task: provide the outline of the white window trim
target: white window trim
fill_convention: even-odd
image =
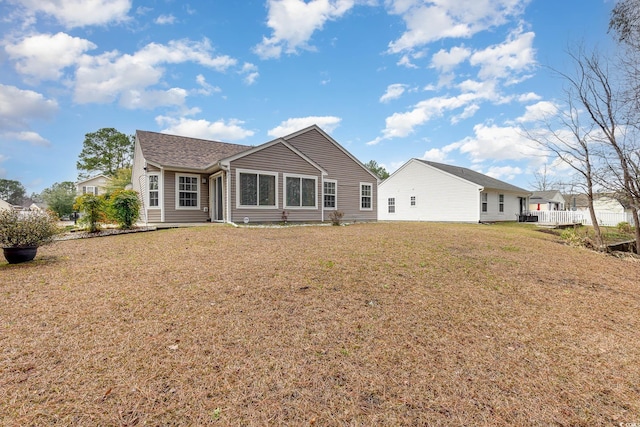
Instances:
[[[498,197],[498,214],[500,215],[504,215],[505,213],[505,195],[503,194],[499,194]],[[499,200],[502,198],[502,201]],[[502,207],[502,211],[501,209]]]
[[[410,207],[412,208],[416,208],[417,204],[417,197],[415,196],[410,196]]]
[[[236,190],[236,209],[268,209],[272,210],[274,209],[278,209],[279,205],[279,196],[278,177],[278,173],[276,172],[258,170],[246,169],[236,169],[236,180],[235,184]],[[259,206],[261,205],[241,205],[240,190],[240,173],[263,175],[270,175],[275,177],[275,205]]]
[[[98,187],[96,186],[83,186],[83,194],[87,194],[98,195]],[[91,187],[92,191],[88,191]]]
[[[324,210],[331,211],[338,210],[338,185],[337,180],[330,179],[326,179],[323,181],[322,196],[322,205]],[[335,192],[333,195],[335,198],[335,206],[333,207],[325,207],[324,204],[324,195],[325,197],[324,188],[324,184],[325,182],[334,183],[335,187]]]
[[[201,181],[200,175],[196,174],[192,174],[176,173],[175,176],[175,210],[200,210],[201,196],[201,186],[200,179]],[[187,207],[179,206],[179,194],[180,192],[179,187],[179,177],[185,177],[196,178],[197,186],[197,206],[189,206]]]
[[[318,210],[318,180],[317,176],[304,175],[298,174],[289,174],[283,173],[283,204],[285,209],[298,210]],[[310,179],[314,180],[315,190],[314,206],[291,206],[287,205],[287,199],[286,186],[287,178],[293,178]],[[301,189],[300,197],[302,198],[302,187]]]
[[[488,193],[483,193],[485,192],[479,194],[481,194],[481,202],[480,204],[481,214],[485,214],[488,213]]]
[[[373,210],[374,200],[373,188],[373,184],[369,182],[360,182],[359,185],[359,206],[361,211],[371,211]],[[367,185],[370,186],[371,190],[370,198],[371,200],[370,207],[368,208],[363,208],[362,205],[362,200],[363,194],[362,189],[363,185]]]
[[[161,193],[161,182],[160,173],[158,172],[147,173],[147,182],[146,201],[146,205],[148,209],[161,209],[162,204]],[[150,203],[150,196],[149,179],[152,175],[158,177],[158,206],[151,206]]]

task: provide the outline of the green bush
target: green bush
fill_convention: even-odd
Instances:
[[[633,229],[629,223],[627,222],[619,222],[616,227],[620,233],[632,234]]]
[[[24,247],[41,246],[52,242],[54,236],[61,231],[57,224],[57,216],[51,212],[21,212],[12,209],[0,210],[0,247]]]
[[[140,209],[140,202],[138,197],[138,193],[132,190],[116,190],[110,195],[109,202],[109,216],[123,229],[128,229],[133,227],[139,217]]]
[[[77,198],[73,208],[84,213],[84,215],[80,218],[79,223],[87,226],[89,232],[97,232],[100,228],[100,223],[105,221],[106,217],[105,212],[106,203],[104,197],[87,193]]]

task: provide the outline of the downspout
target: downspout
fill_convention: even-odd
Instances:
[[[321,222],[324,222],[324,216],[325,212],[324,203],[324,174],[321,174],[321,191],[320,195],[321,211]]]
[[[160,167],[160,178],[162,182],[160,183],[159,184],[159,188],[162,188],[162,191],[159,192],[159,199],[161,196],[161,200],[159,200],[159,203],[161,207],[161,223],[165,223],[165,196],[164,198],[165,190],[165,180],[164,167]]]
[[[223,165],[221,161],[218,164],[220,168],[224,171],[224,177],[226,190],[225,199],[224,197],[225,203],[225,208],[223,213],[224,219],[223,223],[229,223],[234,224],[231,220],[231,210],[230,193],[231,195],[230,188],[230,181],[229,172],[230,168],[226,165]]]

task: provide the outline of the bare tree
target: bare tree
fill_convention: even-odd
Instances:
[[[632,216],[635,226],[636,252],[640,254],[640,226],[638,218],[638,209],[640,209],[640,196],[638,168],[638,146],[633,121],[636,113],[628,108],[623,95],[626,89],[623,82],[622,87],[616,80],[616,75],[610,72],[608,60],[595,51],[588,55],[583,49],[569,53],[576,66],[577,76],[564,76],[575,91],[577,100],[585,110],[591,124],[598,131],[594,134],[602,149],[602,159],[606,167],[606,173],[602,176],[601,185],[623,195],[631,206]]]
[[[571,168],[577,175],[576,184],[587,195],[590,216],[595,232],[595,244],[598,249],[603,249],[603,242],[601,230],[597,220],[593,206],[595,182],[595,175],[597,156],[594,155],[594,142],[592,136],[593,126],[585,126],[581,123],[579,109],[575,106],[576,92],[575,87],[569,86],[565,91],[566,109],[557,109],[555,114],[548,116],[539,123],[536,129],[532,130],[525,129],[524,132],[529,139],[535,142],[547,153],[551,153]]]
[[[530,182],[531,187],[536,191],[547,191],[557,188],[558,184],[556,181],[552,179],[545,163],[542,168],[537,170],[533,172],[533,182]]]

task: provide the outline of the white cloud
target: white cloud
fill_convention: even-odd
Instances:
[[[519,167],[509,166],[492,166],[484,173],[487,175],[494,178],[504,180],[512,180],[516,178],[516,176],[522,174],[523,170]]]
[[[71,36],[65,33],[60,32],[54,35],[48,34],[39,34],[25,38],[14,44],[7,44],[5,47],[10,59],[16,61],[16,70],[21,73],[42,80],[56,80],[62,78],[62,69],[76,64],[86,50],[96,49],[96,45],[85,39]]]
[[[558,106],[552,102],[546,101],[541,101],[535,104],[526,106],[524,114],[516,119],[517,123],[521,123],[538,122],[556,114],[558,110]]]
[[[35,146],[51,146],[50,142],[37,133],[32,131],[22,131],[18,132],[8,132],[0,133],[0,138],[10,140],[14,140],[27,142]],[[2,159],[0,155],[0,162]]]
[[[401,59],[397,62],[397,65],[406,67],[407,68],[418,68],[418,66],[412,63],[410,58],[409,55],[404,54],[406,55],[402,55]]]
[[[432,56],[431,67],[437,69],[441,72],[449,72],[455,68],[459,64],[471,56],[471,50],[464,47],[454,47],[447,51],[442,49]]]
[[[387,87],[386,93],[380,97],[379,101],[383,103],[389,102],[389,101],[400,98],[405,91],[406,91],[407,85],[403,84],[392,84]]]
[[[245,84],[249,85],[253,85],[256,81],[259,76],[258,67],[251,63],[245,62],[242,68],[239,73],[244,75],[244,80]]]
[[[313,49],[308,43],[315,31],[322,29],[326,21],[340,18],[354,6],[354,0],[311,0],[307,2],[300,0],[268,0],[268,17],[267,24],[272,30],[272,37],[263,37],[263,41],[254,47],[254,52],[263,59],[279,57],[283,53],[296,53],[298,49]]]
[[[207,96],[213,93],[221,92],[221,89],[208,83],[203,75],[201,74],[196,76],[196,81],[201,88],[197,90],[196,89],[196,93]]]
[[[113,22],[119,22],[128,19],[127,15],[131,7],[131,0],[12,0],[13,3],[18,3],[26,10],[28,15],[32,16],[40,13],[52,16],[59,22],[67,28],[82,27],[92,25],[104,25]]]
[[[149,87],[160,83],[165,71],[162,65],[193,62],[222,72],[235,65],[238,61],[225,55],[213,56],[209,41],[205,39],[201,42],[186,40],[171,41],[166,45],[151,43],[132,55],[111,51],[95,57],[84,55],[80,61],[76,73],[75,101],[79,103],[107,103],[119,99],[121,104],[128,108],[134,108],[138,105],[152,109],[154,100],[160,105],[175,105],[184,100],[186,93],[183,89],[173,88],[166,90],[148,90]]]
[[[461,114],[452,116],[451,121],[450,119],[451,124],[456,124],[462,120],[469,118],[474,116],[476,112],[480,109],[480,106],[476,104],[472,104],[467,106],[466,106]]]
[[[431,149],[426,151],[421,159],[425,160],[443,163],[447,161],[447,154],[444,150],[437,148],[433,148]]]
[[[533,92],[527,92],[529,93],[519,95],[517,99],[518,99],[519,102],[523,102],[537,101],[543,98],[539,95]]]
[[[420,0],[387,0],[387,5],[390,13],[402,16],[407,28],[406,32],[398,39],[389,44],[389,52],[396,53],[411,50],[422,45],[445,38],[468,38],[481,31],[501,25],[510,19],[521,14],[528,0],[476,0],[472,1],[456,0],[435,0],[427,2]]]
[[[47,119],[52,117],[54,113],[59,109],[56,100],[46,99],[42,94],[29,90],[23,90],[16,87],[0,84],[0,130],[25,130],[28,126],[28,122],[35,119]]]
[[[471,65],[481,67],[477,75],[481,80],[500,78],[513,78],[512,74],[519,75],[523,72],[529,71],[536,65],[535,56],[535,51],[533,48],[533,42],[535,34],[531,32],[522,33],[522,29],[518,29],[510,34],[506,41],[504,42],[473,53],[469,60]],[[517,77],[514,82],[520,81]]]
[[[440,117],[446,112],[466,107],[480,100],[487,99],[493,93],[473,92],[469,92],[451,97],[434,97],[420,102],[414,106],[412,110],[401,113],[395,113],[385,119],[385,128],[382,132],[382,136],[375,139],[367,143],[369,145],[374,145],[386,139],[406,137],[410,135],[414,132],[415,127],[422,125],[435,118]],[[460,114],[460,119],[469,116],[477,110],[474,106]],[[485,88],[481,84],[480,88]]]
[[[332,116],[307,116],[309,117],[291,118],[282,122],[280,125],[268,131],[268,135],[275,137],[281,137],[298,131],[312,125],[317,125],[327,132],[333,132],[342,120],[340,118]]]
[[[156,18],[155,23],[159,25],[170,25],[176,23],[176,17],[170,14],[168,15],[161,15]]]
[[[539,159],[542,153],[540,149],[530,140],[524,135],[518,127],[507,126],[503,127],[492,125],[479,124],[474,127],[474,136],[465,138],[456,143],[461,153],[470,155],[473,162],[478,162],[486,160],[526,160]]]
[[[222,141],[237,141],[254,135],[253,131],[245,129],[241,126],[245,123],[237,119],[230,119],[226,121],[223,119],[213,122],[202,119],[198,120],[185,118],[186,117],[176,118],[165,116],[158,116],[155,121],[161,126],[166,126],[161,132],[178,135],[184,135],[195,138]]]

